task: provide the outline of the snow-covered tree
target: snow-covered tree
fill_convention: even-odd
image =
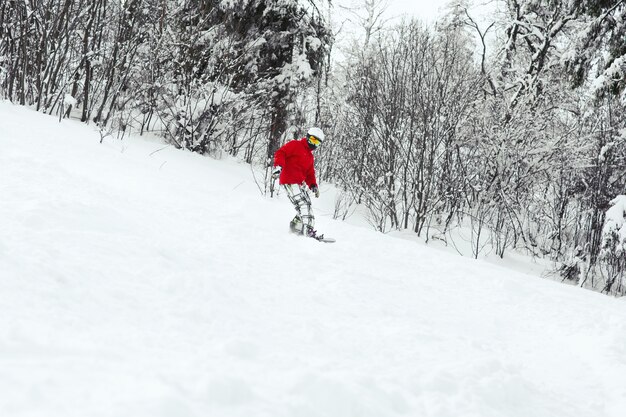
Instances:
[[[230,67],[222,70],[234,74],[229,87],[238,92],[246,92],[259,101],[268,113],[270,121],[269,128],[269,142],[267,148],[267,157],[271,157],[280,144],[281,138],[286,132],[291,107],[294,103],[295,95],[301,86],[311,82],[315,76],[321,75],[320,71],[332,40],[330,31],[323,16],[313,0],[249,0],[244,2],[216,1],[216,9],[213,17],[218,29],[231,37],[233,41],[228,47],[228,53],[233,59]]]
[[[69,96],[82,113],[81,119],[86,122],[94,121],[108,129],[123,129],[138,122],[142,131],[152,123],[167,132],[171,141],[177,145],[204,153],[223,147],[235,152],[242,148],[242,137],[255,131],[261,133],[265,156],[272,154],[284,132],[296,96],[319,75],[332,39],[325,20],[318,9],[319,0],[247,0],[239,1],[209,0],[130,0],[121,2],[73,0],[38,2],[9,1],[0,3],[0,88],[5,97],[52,112],[66,113],[64,97]],[[243,131],[242,126],[255,126],[253,131]]]
[[[618,294],[622,294],[626,292],[626,195],[619,195],[611,201],[611,207],[607,210],[604,225],[602,229],[602,249],[600,253],[600,257],[607,275],[602,291],[607,293],[614,292]]]
[[[572,43],[572,47],[564,57],[566,67],[572,75],[572,80],[576,86],[582,85],[590,78],[593,82],[593,88],[595,93],[600,96],[606,93],[617,95],[623,93],[626,88],[626,0],[581,0],[572,2],[582,17],[579,30]]]
[[[364,203],[369,208],[371,223],[380,230],[391,228],[409,228],[420,234],[429,220],[452,209],[453,184],[458,172],[455,168],[455,141],[458,123],[469,110],[469,105],[477,91],[478,78],[467,46],[457,32],[435,32],[414,21],[400,24],[391,31],[379,35],[358,54],[354,54],[346,71],[348,89],[344,123],[348,137],[342,138],[342,165],[349,167],[341,172],[338,178],[346,189],[351,190],[356,201]]]

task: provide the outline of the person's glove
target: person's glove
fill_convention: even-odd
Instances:
[[[320,195],[319,189],[317,185],[312,185],[314,186],[310,187],[311,191],[312,191],[316,198],[319,198],[319,193]]]
[[[271,176],[273,180],[279,178],[280,174],[282,170],[282,167],[280,166],[276,166],[272,172]]]

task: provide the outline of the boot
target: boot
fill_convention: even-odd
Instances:
[[[290,223],[290,231],[293,233],[301,235],[304,234],[303,229],[304,229],[302,221],[300,217],[296,215],[292,220]]]

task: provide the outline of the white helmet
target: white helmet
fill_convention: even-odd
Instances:
[[[317,127],[312,127],[308,129],[307,134],[307,140],[310,146],[314,149],[318,147],[324,140],[324,135],[323,130]]]

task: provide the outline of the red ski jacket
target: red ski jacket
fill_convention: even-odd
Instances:
[[[305,138],[299,140],[295,140],[288,142],[275,152],[274,166],[281,166],[282,168],[279,180],[279,184],[300,184],[304,182],[310,187],[317,185],[315,174],[313,154]]]

